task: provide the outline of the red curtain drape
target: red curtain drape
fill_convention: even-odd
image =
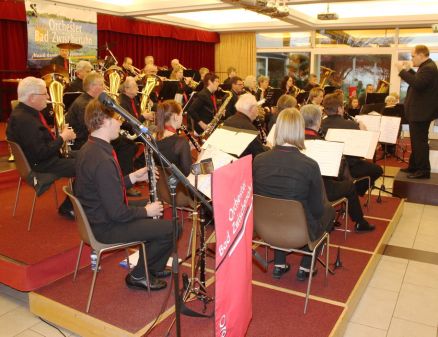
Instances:
[[[105,31],[98,31],[98,44],[103,47],[107,42],[109,47],[118,60],[121,65],[125,56],[131,57],[135,66],[141,69],[144,65],[144,57],[148,55],[153,55],[155,60],[155,64],[162,66],[166,65],[170,68],[170,60],[174,58],[178,58],[181,64],[188,68],[197,69],[201,67],[206,67],[212,71],[214,68],[214,44],[210,43],[190,41],[182,41],[169,38],[156,37],[152,37]],[[101,48],[99,57],[105,56],[105,50]]]

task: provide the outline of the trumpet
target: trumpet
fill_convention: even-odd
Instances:
[[[293,86],[294,93],[293,96],[296,97],[300,94],[304,92],[306,91],[302,89],[301,89],[298,87],[294,85]]]
[[[142,71],[138,68],[134,67],[136,66],[130,65],[128,69],[133,73],[136,75],[134,76],[138,76],[140,75]]]
[[[186,70],[188,69],[186,67],[179,63],[178,65],[181,69]]]
[[[188,77],[184,77],[184,79],[186,83],[191,89],[195,89],[199,84],[199,82],[194,81],[193,78]],[[188,80],[188,84],[187,82]]]

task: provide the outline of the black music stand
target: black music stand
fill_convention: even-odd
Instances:
[[[276,106],[277,104],[278,99],[280,98],[282,94],[282,90],[278,88],[268,88],[266,93],[265,100],[266,100],[264,104],[261,106],[265,107],[265,106],[269,107]]]
[[[322,89],[324,90],[324,95],[325,95],[329,94],[334,93],[335,89],[336,90],[340,88],[336,86],[326,86]]]
[[[183,70],[183,76],[185,77],[189,77],[194,78],[194,77],[196,73],[196,71],[191,69],[185,69],[187,70]]]
[[[377,113],[382,114],[385,107],[385,103],[373,103],[371,104],[367,104],[363,105],[360,111],[360,113],[361,115],[368,114],[374,111],[375,112],[379,112]]]
[[[382,113],[385,116],[400,117],[401,121],[398,136],[398,140],[402,141],[401,140],[401,129],[403,124],[408,124],[408,122],[405,116],[404,111],[404,105],[402,104],[398,104],[389,107],[385,107]],[[400,145],[398,141],[395,145],[395,149],[394,153],[384,153],[384,155],[389,155],[389,156],[393,155],[396,159],[402,162],[406,162],[404,158],[407,151],[407,147]],[[399,147],[402,153],[401,157],[397,155],[397,146]]]
[[[159,97],[160,100],[173,99],[175,98],[175,96],[179,90],[179,81],[175,80],[167,80],[163,81],[163,86],[160,92]]]
[[[360,108],[352,109],[354,108],[349,108],[348,110],[348,114],[353,117],[355,117],[355,116],[360,114],[360,110],[361,110]]]
[[[159,70],[157,73],[158,76],[162,77],[169,78],[172,71],[170,70]]]
[[[296,97],[297,103],[301,105],[306,104],[307,101],[309,96],[310,91],[303,91],[305,92],[300,92]]]
[[[379,103],[383,103],[385,102],[385,98],[388,96],[388,93],[367,93],[366,96],[365,104],[372,104]]]

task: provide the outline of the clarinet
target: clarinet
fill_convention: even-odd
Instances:
[[[198,151],[196,152],[201,152],[201,150],[202,150],[200,145],[192,135],[187,129],[184,125],[181,125],[180,130],[182,130],[185,134],[186,136],[195,148]]]
[[[153,153],[151,149],[149,147],[145,146],[144,153],[145,160],[147,167],[148,173],[149,195],[151,204],[152,203],[158,200],[157,189],[157,181],[155,173],[155,163],[153,157]],[[159,217],[154,217],[154,219],[158,218]]]
[[[263,127],[261,117],[260,119],[258,115],[254,121],[254,122],[259,132],[260,138],[261,141],[263,145],[266,145],[267,143],[267,137],[266,132]]]

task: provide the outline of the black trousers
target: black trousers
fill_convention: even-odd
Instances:
[[[346,197],[348,200],[348,210],[350,218],[355,222],[359,222],[363,220],[363,213],[355,186],[351,180],[347,180],[339,181],[328,178],[327,177],[324,181],[327,197],[330,202],[333,202],[341,198]]]
[[[99,233],[95,233],[96,238],[100,241],[106,243],[116,243],[134,241],[142,241],[146,243],[147,259],[148,267],[150,272],[156,272],[164,270],[164,269],[173,249],[172,238],[172,221],[155,219],[138,219],[133,221],[122,223],[110,223],[106,231]],[[137,264],[134,268],[131,273],[135,277],[139,278],[145,276],[144,259],[142,249],[140,249],[139,259]]]
[[[320,220],[322,227],[326,231],[331,231],[333,222],[335,216],[335,212],[332,206],[328,202],[324,206],[324,211],[323,215]],[[286,265],[286,260],[287,252],[279,250],[274,250],[274,265]],[[312,259],[310,255],[303,255],[302,260],[301,258],[300,266],[309,270],[311,266],[311,261]],[[302,247],[302,250],[310,252],[310,250],[307,245],[304,247]],[[321,245],[319,249],[315,254],[319,254],[319,250],[323,247]]]
[[[430,124],[430,120],[425,122],[409,122],[409,127],[411,146],[412,151],[409,160],[409,169],[415,171],[430,172],[431,168],[430,166],[429,155],[428,132]]]
[[[349,161],[350,173],[353,178],[359,178],[367,176],[370,176],[371,180],[371,186],[373,186],[375,182],[383,173],[383,169],[379,165],[369,162],[365,160],[356,160],[353,162]],[[365,194],[368,188],[368,180],[363,180],[355,183],[357,192],[361,197]]]

